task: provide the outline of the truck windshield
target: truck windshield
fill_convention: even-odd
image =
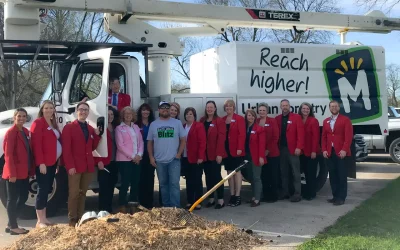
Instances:
[[[52,85],[50,80],[49,83],[44,92],[41,99],[40,100],[39,106],[40,105],[44,102],[42,101],[48,100],[52,100]]]

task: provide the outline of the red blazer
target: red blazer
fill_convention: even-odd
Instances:
[[[228,133],[229,143],[229,149],[230,153],[233,157],[244,156],[245,156],[245,147],[246,129],[245,120],[242,116],[235,114],[233,114],[232,119],[230,124],[230,128]],[[242,154],[241,155],[237,155],[237,150],[242,150]],[[227,116],[225,116],[222,118],[224,122],[226,122]]]
[[[212,161],[216,160],[217,155],[218,156],[222,156],[224,159],[226,156],[225,148],[226,132],[226,126],[222,118],[218,117],[214,118],[208,130],[207,135],[207,140],[206,147],[207,151],[206,156],[207,156],[207,160]],[[204,123],[205,119],[203,117],[199,122]]]
[[[189,163],[193,164],[197,163],[197,159],[202,159],[204,162],[206,159],[206,134],[204,126],[204,124],[195,121],[191,126],[191,127],[187,136],[187,141],[186,146],[187,152],[187,156]],[[183,126],[186,127],[186,124]]]
[[[5,162],[2,175],[2,179],[8,179],[12,177],[16,177],[18,179],[25,179],[29,177],[27,175],[34,176],[34,160],[31,154],[31,164],[30,173],[28,173],[28,156],[24,139],[17,127],[15,125],[6,132],[3,144],[4,158]],[[29,141],[29,145],[31,148],[31,141],[29,138],[29,130],[23,127],[23,130]]]
[[[304,148],[304,124],[303,124],[301,116],[297,114],[291,113],[289,113],[289,117],[287,126],[286,131],[286,136],[288,147],[290,154],[294,155],[295,149],[297,148],[301,150],[305,149]],[[277,124],[279,129],[279,135],[281,135],[282,121],[282,114],[276,117]]]
[[[265,134],[266,140],[265,138],[266,143],[265,147],[269,152],[268,157],[277,157],[281,154],[280,153],[278,145],[280,133],[278,127],[277,122],[274,118],[268,117],[266,117],[266,121],[264,127]],[[256,121],[258,125],[260,122],[260,118],[259,117]]]
[[[304,147],[303,152],[305,156],[310,157],[313,152],[318,153],[316,154],[320,153],[320,145],[319,147],[320,137],[319,124],[318,120],[314,117],[308,117],[305,123],[304,122],[305,138]]]
[[[254,165],[259,166],[261,165],[259,159],[261,157],[263,157],[264,161],[264,165],[267,161],[265,155],[265,147],[266,143],[265,140],[266,138],[264,129],[256,123],[255,123],[250,134],[250,138],[249,142],[250,152],[251,158]]]
[[[112,143],[113,145],[111,133],[107,128],[107,142],[108,156],[106,157],[94,157],[95,162],[96,166],[99,162],[103,162],[104,166],[106,166],[110,164],[111,163],[112,153]]]
[[[330,118],[326,118],[323,123],[322,136],[322,151],[327,151],[330,158],[331,154],[332,144],[333,141],[334,148],[337,155],[339,155],[340,150],[344,150],[347,154],[346,156],[351,156],[351,152],[350,148],[353,138],[353,129],[352,124],[349,118],[343,115],[339,114],[336,120],[333,131],[330,126]]]
[[[118,93],[118,106],[117,104],[118,111],[121,111],[124,107],[129,106],[131,106],[131,97],[127,94],[122,93]],[[112,102],[112,91],[109,91],[108,99],[108,103],[111,104]]]
[[[39,166],[40,164],[44,164],[47,166],[54,166],[57,161],[57,138],[55,134],[44,118],[37,118],[32,124],[31,129],[31,137],[33,148],[33,152],[36,166]]]
[[[88,124],[89,138],[86,143],[83,132],[77,120],[71,123],[66,125],[63,130],[62,137],[63,157],[66,169],[68,171],[73,168],[75,168],[77,173],[94,172],[94,166],[95,164],[92,152],[96,149],[100,141],[101,137],[95,134],[93,127]]]

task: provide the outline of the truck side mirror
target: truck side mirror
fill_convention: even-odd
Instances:
[[[54,92],[53,95],[53,101],[56,107],[57,106],[61,106],[62,100],[61,93],[59,92]]]
[[[60,72],[61,64],[58,62],[53,62],[52,67],[52,88],[53,92],[61,92],[62,88],[62,85],[60,76]]]
[[[104,132],[105,126],[105,118],[103,117],[99,117],[97,120],[97,126],[99,129],[100,130],[100,134],[98,135],[102,136]]]

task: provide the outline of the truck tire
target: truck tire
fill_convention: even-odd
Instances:
[[[391,144],[390,145],[389,150],[390,156],[393,161],[397,163],[400,163],[400,138],[396,138],[398,139],[393,140]]]
[[[66,204],[68,193],[68,186],[67,175],[66,171],[64,167],[60,167],[58,172],[53,183],[53,188],[50,192],[48,198],[47,212],[47,216],[50,217],[54,216],[60,208]],[[34,177],[29,179],[29,192],[28,199],[23,207],[20,212],[20,219],[35,219],[36,215],[35,204],[37,192],[37,185],[36,178]],[[6,183],[2,178],[0,181],[0,198],[2,203],[5,208],[6,206],[7,198],[6,187]],[[4,164],[4,160],[3,156],[0,160],[0,176],[2,173]]]

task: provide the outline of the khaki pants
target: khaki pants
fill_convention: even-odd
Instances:
[[[68,177],[69,194],[68,199],[68,216],[69,220],[73,220],[78,221],[82,217],[85,207],[86,192],[93,177],[93,173],[84,172],[86,173],[78,173],[71,176],[70,174]]]

